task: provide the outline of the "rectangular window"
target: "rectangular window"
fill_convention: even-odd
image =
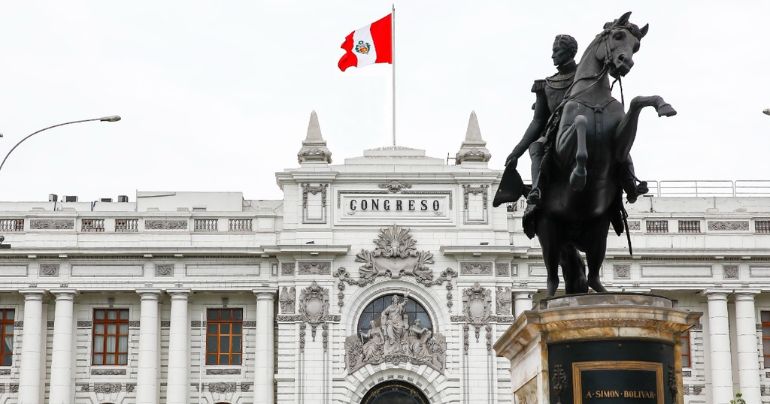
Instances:
[[[11,366],[12,364],[14,329],[14,316],[15,314],[14,309],[0,309],[0,366]]]
[[[770,368],[770,311],[762,311],[761,314],[762,341],[763,353],[763,358],[764,366],[766,369]]]
[[[127,365],[128,349],[128,317],[129,313],[128,309],[94,309],[93,326],[93,338],[92,365]]]
[[[206,323],[207,328],[206,337],[206,365],[241,365],[242,361],[242,337],[243,315],[242,309],[208,309]]]
[[[765,234],[770,234],[770,220],[758,220],[756,221],[755,222],[755,229],[756,233]]]
[[[680,335],[681,360],[682,366],[683,368],[687,368],[691,367],[691,356],[690,331],[686,331]]]

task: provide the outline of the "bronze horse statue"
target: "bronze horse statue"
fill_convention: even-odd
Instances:
[[[585,50],[578,66],[573,84],[559,107],[550,118],[548,133],[549,142],[543,169],[546,181],[542,185],[543,197],[538,209],[528,218],[540,242],[548,275],[548,295],[553,297],[559,285],[558,268],[561,264],[567,294],[587,293],[589,287],[597,292],[607,292],[600,280],[600,269],[605,256],[608,231],[611,222],[618,236],[622,233],[626,215],[622,203],[622,191],[619,179],[620,170],[628,162],[629,154],[636,136],[639,113],[645,107],[654,106],[659,116],[673,116],[677,112],[659,96],[638,96],[632,99],[627,113],[622,103],[612,97],[609,76],[619,79],[630,71],[634,65],[633,56],[639,49],[641,39],[647,34],[648,24],[641,28],[629,22],[630,11],[615,21],[608,23]],[[585,252],[588,269],[587,280],[584,265],[578,251]]]

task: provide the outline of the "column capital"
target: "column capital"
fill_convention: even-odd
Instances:
[[[736,290],[734,291],[735,299],[738,300],[753,300],[755,295],[761,294],[761,290],[757,289],[739,289],[741,290]]]
[[[273,301],[275,298],[276,293],[277,295],[277,290],[276,290],[272,288],[255,288],[257,289],[253,289],[253,293],[257,296],[257,300],[269,300]]]
[[[25,288],[18,291],[25,297],[25,300],[42,300],[42,299],[46,292],[44,289],[34,288]]]
[[[172,299],[182,299],[187,300],[191,292],[191,289],[187,288],[171,288],[173,289],[168,289],[167,288],[166,293],[170,295]]]
[[[728,294],[732,293],[732,290],[714,289],[705,289],[700,293],[706,296],[710,300],[726,300]]]
[[[157,288],[138,288],[135,293],[139,294],[142,300],[157,300],[162,292],[162,290]]]
[[[72,299],[75,295],[79,293],[76,289],[68,288],[55,288],[50,290],[50,293],[54,295],[57,300],[64,299]]]

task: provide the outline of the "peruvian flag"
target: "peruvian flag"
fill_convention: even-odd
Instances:
[[[339,68],[344,72],[347,68],[352,66],[361,67],[375,63],[392,63],[392,13],[375,22],[354,31],[349,34],[341,46],[346,52],[341,58],[338,63]]]

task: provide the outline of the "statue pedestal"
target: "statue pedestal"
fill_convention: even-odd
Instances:
[[[515,404],[587,404],[604,403],[665,404],[683,404],[683,392],[679,335],[698,323],[701,313],[692,313],[674,309],[670,299],[653,295],[622,293],[602,293],[565,296],[543,300],[535,310],[523,312],[494,345],[497,355],[507,357],[511,362],[512,384]]]

